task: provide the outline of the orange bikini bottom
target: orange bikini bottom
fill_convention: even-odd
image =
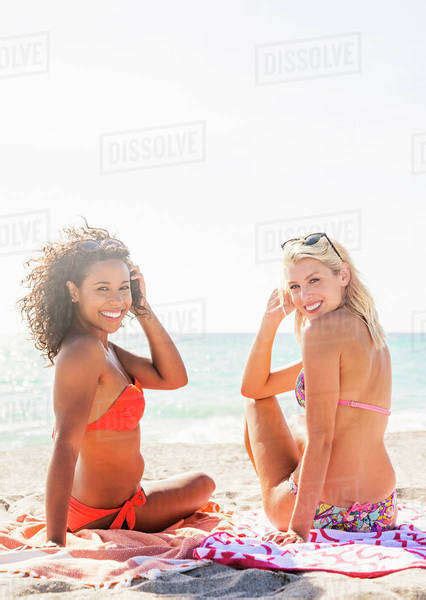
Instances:
[[[135,507],[144,505],[147,501],[145,493],[139,484],[137,492],[121,506],[113,508],[104,509],[89,506],[81,502],[71,495],[68,509],[67,530],[73,533],[91,522],[112,514],[118,511],[117,515],[109,527],[109,529],[120,529],[126,520],[129,529],[134,529],[136,520]]]

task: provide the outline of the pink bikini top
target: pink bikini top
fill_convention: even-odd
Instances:
[[[135,383],[127,385],[122,391],[106,412],[93,422],[87,425],[86,431],[99,430],[113,430],[117,431],[132,430],[136,428],[143,415],[145,408],[145,401],[143,391],[139,381],[135,378]],[[52,438],[54,437],[55,432],[53,429]]]
[[[390,415],[391,411],[382,407],[375,405],[359,402],[339,399],[338,404],[340,405],[344,405],[356,408],[359,408],[369,410],[383,414]],[[295,388],[295,392],[296,398],[300,406],[304,408],[305,406],[305,393],[304,376],[304,372],[303,367],[298,375],[296,382]]]

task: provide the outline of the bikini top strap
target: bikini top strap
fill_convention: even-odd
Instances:
[[[369,404],[360,402],[344,400],[339,400],[338,404],[357,408],[357,407],[387,415],[391,415],[391,411],[385,408],[374,405]]]

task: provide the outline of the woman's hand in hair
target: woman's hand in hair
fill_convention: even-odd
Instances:
[[[142,297],[142,303],[145,304],[147,303],[146,294],[146,286],[145,282],[144,277],[141,272],[139,266],[132,264],[132,267],[130,271],[130,277],[132,292],[133,293],[134,288],[135,284],[139,286],[139,290]],[[136,315],[139,314],[132,305],[130,312]]]
[[[282,320],[295,309],[289,293],[279,289],[275,289],[272,293],[268,301],[265,313],[265,318],[270,322],[279,325]]]

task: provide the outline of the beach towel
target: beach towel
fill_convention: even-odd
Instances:
[[[374,578],[411,568],[426,568],[426,506],[415,502],[399,502],[397,523],[395,529],[381,532],[364,533],[354,533],[331,529],[311,529],[308,542],[280,545],[263,540],[274,529],[261,511],[229,515],[226,526],[219,525],[216,532],[212,532],[194,552],[195,558],[212,560],[222,564],[240,568],[253,568],[279,570],[292,572],[305,571],[324,571],[362,578]]]
[[[29,576],[48,579],[58,579],[68,582],[77,583],[83,587],[99,589],[122,588],[130,586],[133,580],[142,578],[155,579],[165,571],[183,572],[212,563],[210,560],[198,559],[193,558],[193,551],[215,527],[221,521],[220,506],[214,502],[209,502],[188,518],[179,521],[160,533],[145,533],[132,530],[82,529],[74,534],[67,531],[67,546],[59,548],[41,548],[46,538],[46,524],[44,519],[29,513],[17,514],[11,520],[5,512],[0,522],[0,576]]]

